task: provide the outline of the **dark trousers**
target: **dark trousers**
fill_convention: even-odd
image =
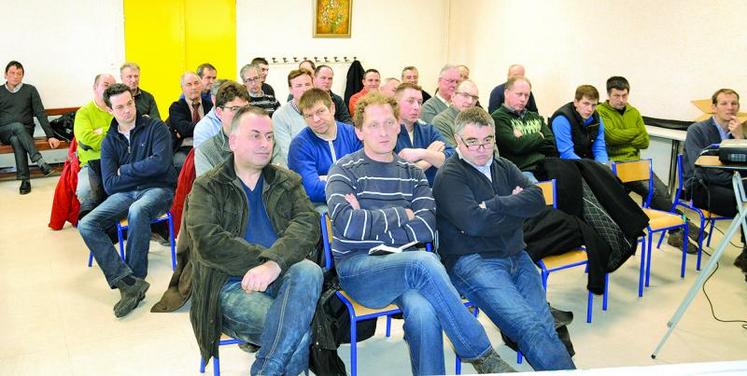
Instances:
[[[672,201],[668,193],[667,187],[654,173],[654,190],[651,201],[651,208],[664,211],[669,211],[672,207]],[[626,190],[632,191],[641,196],[645,199],[649,193],[649,186],[648,181],[637,181],[633,182],[624,183]]]
[[[720,216],[733,217],[738,214],[737,205],[735,194],[732,186],[726,186],[711,184],[704,186],[696,184],[693,188],[692,200],[695,207],[705,209]],[[742,231],[741,238],[743,243],[745,243],[745,236]]]
[[[22,180],[30,178],[29,164],[27,154],[34,163],[43,158],[35,146],[33,138],[29,134],[23,124],[15,122],[0,127],[0,142],[11,145],[14,151],[17,174],[17,179]]]

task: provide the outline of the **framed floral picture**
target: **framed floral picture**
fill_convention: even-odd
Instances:
[[[314,0],[313,37],[318,38],[350,38],[351,32],[352,0]]]

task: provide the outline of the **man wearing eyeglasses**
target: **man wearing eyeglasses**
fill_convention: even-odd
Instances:
[[[458,68],[453,65],[445,65],[441,70],[439,74],[438,85],[438,89],[434,96],[423,104],[421,119],[427,123],[431,123],[434,117],[449,107],[454,93],[460,81],[460,74]]]
[[[308,127],[302,130],[292,141],[289,148],[288,161],[288,168],[296,172],[300,175],[306,192],[315,206],[326,208],[325,190],[328,172],[331,166],[344,156],[361,149],[362,145],[356,136],[353,126],[340,122],[335,121],[336,108],[329,94],[321,89],[315,88],[305,92],[299,101],[299,105]]]
[[[326,193],[333,233],[332,252],[340,285],[356,301],[368,307],[381,308],[394,303],[403,311],[405,336],[409,349],[413,375],[444,375],[443,332],[450,338],[457,354],[464,360],[473,364],[478,373],[499,373],[513,370],[493,349],[480,323],[464,306],[436,253],[414,250],[384,255],[369,255],[369,249],[382,244],[399,247],[412,242],[421,243],[433,242],[435,235],[435,206],[430,187],[421,169],[393,153],[401,129],[396,101],[377,93],[371,93],[360,99],[355,116],[355,133],[363,142],[363,149],[339,160],[330,170]]]
[[[171,139],[168,128],[159,120],[136,112],[136,103],[128,86],[124,84],[113,84],[105,90],[103,98],[107,109],[114,118],[101,145],[101,167],[104,189],[110,196],[79,222],[78,229],[88,249],[92,252],[106,279],[109,287],[120,289],[121,300],[114,305],[114,316],[121,317],[128,315],[144,298],[150,284],[145,281],[148,269],[148,255],[151,233],[150,229],[151,221],[166,212],[172,204],[177,175],[173,165]],[[126,247],[126,259],[122,260],[106,232],[126,216],[128,223],[128,233]]]
[[[248,64],[241,68],[240,75],[244,84],[248,91],[250,98],[249,104],[264,109],[269,116],[272,117],[274,113],[280,106],[280,104],[274,96],[263,92],[262,87],[261,69],[259,64]]]
[[[433,192],[437,208],[436,215],[440,242],[439,253],[453,283],[458,291],[481,309],[503,333],[516,342],[535,370],[574,369],[575,365],[556,333],[553,319],[548,308],[539,273],[525,249],[522,227],[524,219],[535,216],[545,208],[545,202],[541,189],[530,182],[513,163],[503,157],[494,157],[493,148],[495,131],[491,117],[483,109],[475,107],[461,112],[456,119],[457,153],[447,160],[437,174]]]
[[[531,83],[525,77],[511,77],[505,85],[504,95],[504,103],[491,114],[495,124],[495,131],[496,143],[501,155],[512,162],[529,177],[530,181],[537,182],[534,174],[540,162],[545,158],[558,156],[553,133],[539,114],[526,108],[531,94]]]
[[[222,131],[218,134],[199,145],[195,151],[194,163],[196,176],[202,175],[225,160],[230,153],[230,149],[228,145],[228,136],[233,118],[236,111],[249,103],[250,98],[249,94],[244,86],[234,81],[226,81],[219,89],[216,95],[216,100],[215,113],[220,120]]]
[[[447,145],[455,148],[456,144],[454,134],[454,122],[458,114],[463,111],[470,108],[475,107],[479,99],[478,89],[472,80],[464,80],[459,84],[453,97],[451,106],[433,118],[433,124],[439,131],[444,138]]]
[[[441,134],[433,125],[424,123],[418,119],[421,115],[422,95],[421,88],[416,85],[407,83],[399,85],[395,93],[395,98],[398,103],[401,128],[398,137],[395,151],[401,158],[413,163],[424,171],[431,186],[437,170],[454,151]]]

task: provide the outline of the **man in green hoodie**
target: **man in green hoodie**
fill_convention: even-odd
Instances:
[[[637,109],[628,103],[628,98],[630,87],[628,80],[621,76],[613,76],[608,79],[606,85],[609,99],[596,108],[603,121],[605,138],[609,159],[613,161],[631,161],[640,159],[640,150],[649,148],[649,138],[642,117]],[[672,207],[672,202],[665,184],[654,173],[654,190],[651,202],[651,207],[658,210],[669,211]],[[626,190],[631,190],[645,198],[649,193],[649,186],[647,180],[625,183]],[[683,230],[669,231],[668,244],[679,248],[683,247]],[[699,232],[690,230],[691,235]],[[698,248],[692,247],[693,252]]]

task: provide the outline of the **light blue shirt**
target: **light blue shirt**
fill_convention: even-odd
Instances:
[[[193,147],[196,148],[201,144],[211,138],[220,133],[222,128],[222,123],[215,112],[215,106],[195,125],[193,132]]]
[[[574,151],[574,144],[571,133],[571,126],[569,120],[564,116],[557,116],[553,121],[551,126],[554,134],[558,151],[561,159],[581,159]],[[598,134],[592,146],[592,153],[596,161],[607,164],[609,162],[604,135],[604,125],[600,116],[599,121],[599,129]],[[589,125],[593,119],[591,115],[588,119],[584,120],[584,126]]]
[[[730,137],[730,133],[728,130],[724,130],[718,123],[716,120],[715,116],[711,118],[714,126],[715,126],[719,133],[721,140],[724,140],[729,138]]]

